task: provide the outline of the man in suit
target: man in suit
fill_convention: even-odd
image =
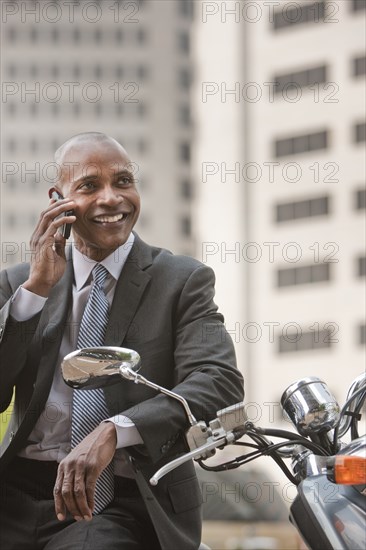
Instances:
[[[96,264],[102,264],[108,273],[103,290],[109,305],[109,317],[103,344],[133,348],[141,355],[143,376],[185,397],[195,417],[207,421],[216,416],[216,411],[243,399],[242,377],[236,367],[233,346],[214,301],[214,276],[212,270],[192,258],[176,256],[165,250],[147,245],[132,231],[140,212],[140,201],[127,152],[113,139],[101,133],[84,133],[71,138],[56,152],[56,160],[61,169],[59,181],[53,190],[66,198],[57,201],[53,199],[41,215],[31,239],[32,257],[30,264],[22,264],[3,271],[1,277],[0,407],[3,412],[9,405],[15,387],[15,402],[8,430],[2,442],[0,464],[2,503],[0,522],[0,545],[4,550],[119,549],[130,550],[165,549],[192,550],[198,548],[201,528],[199,488],[192,463],[188,462],[167,475],[154,488],[147,482],[154,471],[187,450],[184,435],[189,425],[185,411],[177,400],[126,380],[104,389],[104,398],[108,411],[108,417],[71,449],[73,391],[62,382],[60,371],[61,358],[77,347],[77,334],[93,283],[92,272]],[[94,514],[95,486],[101,474],[112,462],[114,470],[114,498],[102,511]],[[66,222],[72,225],[74,246],[68,246],[60,231]]]

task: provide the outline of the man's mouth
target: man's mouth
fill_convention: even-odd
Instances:
[[[99,223],[115,223],[123,220],[129,214],[123,213],[118,213],[120,214],[112,215],[104,215],[93,218],[93,221]]]

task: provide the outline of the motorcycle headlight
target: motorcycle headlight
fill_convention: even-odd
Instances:
[[[283,409],[295,426],[300,434],[306,436],[313,433],[326,432],[334,428],[337,424],[339,420],[340,408],[335,398],[331,393],[325,383],[317,377],[308,377],[298,381],[287,388],[281,398],[281,404]]]

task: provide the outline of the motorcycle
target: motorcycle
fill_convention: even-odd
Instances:
[[[306,377],[289,386],[282,395],[281,404],[284,413],[293,423],[297,432],[256,426],[247,418],[244,403],[238,403],[217,412],[217,417],[208,423],[196,420],[186,400],[181,396],[148,380],[139,373],[141,362],[137,352],[125,348],[101,347],[78,350],[66,356],[62,365],[63,376],[66,383],[74,389],[84,389],[100,387],[120,381],[120,377],[138,384],[143,384],[181,402],[190,425],[186,433],[188,452],[166,464],[151,477],[150,484],[155,486],[162,477],[188,460],[195,460],[204,470],[219,471],[235,469],[262,456],[271,456],[297,490],[297,494],[290,508],[290,521],[294,524],[306,545],[313,550],[365,550],[366,543],[366,435],[359,435],[358,430],[361,414],[366,398],[366,373],[362,374],[351,383],[345,403],[341,409],[325,383],[317,377]],[[204,462],[229,444],[248,448],[247,452],[220,464],[210,466]],[[350,440],[347,444],[341,440],[347,433]],[[292,459],[291,469],[286,463],[285,459]],[[272,438],[278,438],[279,442],[273,442]]]

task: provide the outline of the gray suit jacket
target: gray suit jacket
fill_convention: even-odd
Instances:
[[[104,344],[134,348],[142,357],[141,373],[149,379],[177,392],[186,398],[196,418],[208,421],[214,417],[217,410],[243,399],[242,377],[236,367],[232,342],[223,325],[223,319],[214,303],[214,275],[211,269],[192,258],[174,255],[167,251],[147,245],[136,235],[135,242],[117,284]],[[188,422],[182,406],[170,397],[157,394],[147,387],[122,380],[117,385],[106,387],[104,391],[111,416],[120,412],[132,419],[142,437],[144,444],[128,448],[135,466],[138,485],[149,511],[163,549],[193,550],[199,546],[201,526],[200,507],[201,497],[192,462],[185,464],[164,477],[155,488],[148,485],[147,479],[162,465],[186,450],[184,435]],[[16,390],[15,404],[9,427],[1,446],[0,473],[26,443],[27,439],[45,405],[52,382],[59,349],[71,301],[73,274],[72,262],[69,261],[64,276],[54,288],[41,313],[24,322],[16,322],[9,314],[11,296],[28,277],[29,265],[22,264],[1,272],[0,297],[0,411],[4,410],[9,406],[14,386]]]

